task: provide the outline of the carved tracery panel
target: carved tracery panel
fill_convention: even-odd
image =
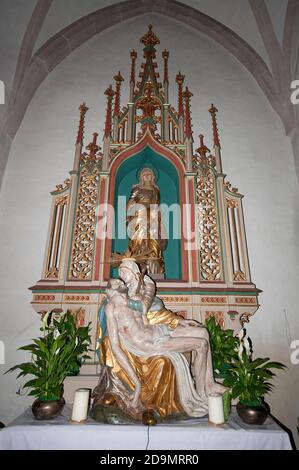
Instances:
[[[95,166],[91,173],[85,168],[81,171],[79,186],[77,210],[74,231],[69,275],[71,279],[81,279],[90,280],[92,276],[93,261],[93,257],[95,242],[96,214],[96,210],[99,188],[99,181],[100,177],[98,168]]]
[[[198,207],[198,213],[200,237],[200,250],[199,254],[200,258],[200,276],[201,280],[209,281],[222,280],[223,276],[221,258],[220,239],[217,212],[216,185],[215,178],[212,170],[206,169],[203,171],[199,169],[196,176],[196,195]]]

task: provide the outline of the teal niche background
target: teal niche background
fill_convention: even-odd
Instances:
[[[138,183],[138,176],[142,168],[147,167],[151,168],[155,172],[156,178],[156,183],[160,190],[161,204],[165,204],[168,207],[175,203],[179,207],[179,183],[178,174],[174,165],[168,160],[164,156],[160,155],[147,145],[143,150],[128,158],[122,163],[117,172],[115,184],[115,199],[114,204],[115,210],[114,233],[114,239],[112,245],[112,252],[125,252],[128,246],[128,237],[121,239],[119,236],[121,232],[120,219],[124,228],[125,224],[125,205],[118,200],[118,196],[125,196],[125,203],[128,201],[131,191],[133,185]],[[181,234],[181,220],[177,217],[175,212],[170,211],[168,227],[166,223],[167,217],[163,213],[163,206],[162,209],[162,218],[168,234],[168,244],[166,250],[163,252],[165,264],[165,278],[170,279],[181,279],[181,239],[176,237]],[[118,274],[117,269],[112,269],[111,276],[116,278]]]

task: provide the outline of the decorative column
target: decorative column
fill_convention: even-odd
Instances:
[[[166,102],[163,105],[163,119],[162,140],[166,143],[168,143],[170,139],[169,118],[169,86],[168,63],[169,53],[166,49],[162,52],[162,56],[164,60],[164,71],[163,84],[165,99]]]
[[[76,203],[76,210],[74,215],[73,224],[72,239],[68,278],[70,280],[92,280],[96,239],[95,233],[97,220],[97,207],[100,182],[100,173],[99,158],[97,154],[99,147],[97,144],[97,138],[98,134],[94,132],[92,141],[86,148],[89,152],[88,154],[84,153],[81,159],[80,177],[79,182]]]
[[[164,74],[163,83],[165,98],[166,103],[170,102],[169,101],[169,84],[168,67],[169,51],[166,50],[166,49],[162,52],[162,56],[164,61]]]
[[[185,76],[180,73],[182,72],[179,72],[176,77],[176,81],[178,85],[178,118],[179,122],[178,135],[178,139],[180,143],[184,143],[184,115],[183,94],[183,85],[185,77]]]
[[[85,116],[88,109],[85,102],[83,102],[79,107],[80,112],[80,116],[79,125],[77,136],[75,147],[75,156],[74,160],[73,169],[74,171],[78,171],[79,167],[80,157],[82,149],[83,143],[84,132],[85,122]]]
[[[124,80],[124,79],[120,73],[119,71],[117,75],[113,77],[116,83],[115,96],[114,104],[113,121],[113,141],[119,141],[119,126],[118,128],[120,109],[120,100],[121,84]]]
[[[187,172],[192,172],[193,170],[192,166],[193,152],[193,143],[192,130],[191,117],[190,104],[190,100],[193,95],[188,88],[187,86],[184,93],[183,92],[183,97],[185,100],[185,133],[186,155],[186,168]]]
[[[134,101],[133,100],[135,88],[135,72],[136,66],[137,52],[133,49],[130,54],[131,60],[131,66],[130,85],[130,102]]]
[[[135,89],[135,80],[136,70],[135,72],[136,66],[137,52],[133,49],[130,54],[131,60],[131,65],[130,86],[130,101],[128,104],[128,114],[127,133],[126,140],[132,143],[134,138],[134,106],[133,102]]]
[[[103,159],[102,168],[103,172],[108,170],[109,160],[109,156],[111,136],[112,122],[112,103],[113,97],[115,93],[112,88],[112,85],[111,85],[106,89],[105,94],[107,97],[107,103],[106,116],[104,133],[103,144]]]
[[[212,103],[209,111],[211,115],[212,121],[213,142],[216,164],[217,176],[216,180],[217,190],[217,202],[219,215],[223,257],[226,261],[224,264],[224,277],[226,282],[231,286],[233,285],[233,279],[234,275],[233,270],[233,259],[232,246],[230,240],[230,235],[229,220],[225,192],[225,186],[224,175],[222,170],[221,149],[216,114],[218,110]]]
[[[218,173],[222,173],[222,172],[221,149],[218,130],[216,115],[218,111],[218,109],[212,104],[211,103],[211,108],[209,109],[212,119],[212,120],[213,142],[215,154],[216,162],[216,168]]]
[[[200,282],[206,282],[223,281],[224,277],[223,272],[221,250],[221,224],[218,212],[218,206],[219,198],[217,195],[217,178],[213,170],[214,160],[212,156],[206,154],[210,151],[204,143],[204,137],[201,133],[199,137],[200,141],[200,146],[196,151],[199,155],[196,159],[196,175],[195,179],[196,199],[198,210],[198,220],[200,247],[199,248],[199,260]]]
[[[68,276],[68,268],[69,248],[71,244],[72,231],[73,227],[72,223],[75,218],[76,204],[76,199],[78,190],[80,166],[80,160],[82,151],[84,134],[85,120],[85,116],[88,110],[85,101],[79,107],[80,114],[79,125],[75,147],[75,153],[73,169],[70,173],[70,188],[69,203],[66,216],[66,227],[64,240],[62,241],[61,256],[61,267],[59,271],[59,281],[64,282]]]

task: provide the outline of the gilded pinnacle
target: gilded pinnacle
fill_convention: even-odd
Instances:
[[[183,84],[185,77],[185,75],[182,75],[180,71],[176,76],[176,82],[179,84]]]
[[[144,44],[146,46],[154,46],[161,43],[159,39],[152,30],[153,26],[151,24],[147,27],[149,28],[147,33],[146,33],[141,37],[140,42]]]
[[[85,102],[83,102],[79,107],[79,109],[81,113],[81,114],[85,114],[88,110],[89,108],[87,107]]]
[[[115,93],[113,89],[112,90],[112,86],[111,83],[104,93],[108,98],[108,99],[112,99]]]
[[[209,110],[210,113],[212,118],[212,123],[213,139],[214,145],[217,145],[220,149],[220,143],[218,130],[217,123],[216,114],[218,111],[218,109],[212,104],[211,103],[211,107]]]
[[[204,135],[200,134],[199,136],[200,142],[200,147],[195,151],[198,153],[202,156],[203,156],[207,155],[205,154],[211,151],[210,150],[204,143]]]
[[[184,98],[188,100],[194,95],[192,93],[188,88],[187,86],[185,90],[183,93]]]
[[[211,104],[211,107],[208,111],[212,114],[214,114],[218,112],[218,109],[216,107],[215,108],[213,104]]]
[[[121,74],[119,70],[118,74],[113,77],[116,82],[120,82],[124,81],[124,79]]]
[[[96,133],[93,133],[93,141],[85,148],[90,151],[90,156],[94,156],[96,153],[100,148],[97,144],[97,141],[98,133],[94,132]]]

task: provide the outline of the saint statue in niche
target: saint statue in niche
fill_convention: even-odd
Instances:
[[[160,203],[160,192],[159,188],[155,183],[155,175],[152,169],[148,168],[141,170],[139,183],[133,186],[127,205],[127,226],[129,239],[128,254],[133,257],[142,255],[147,258],[146,263],[147,272],[152,275],[160,275],[165,273],[165,269],[163,253],[167,246],[167,234],[161,218]]]

